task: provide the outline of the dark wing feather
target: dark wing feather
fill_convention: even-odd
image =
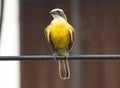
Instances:
[[[69,29],[70,33],[70,42],[68,47],[68,51],[70,51],[74,42],[75,38],[75,31],[73,27],[71,27],[70,31]]]
[[[45,30],[45,32],[44,33],[47,40],[49,46],[52,52],[56,51],[55,50],[55,49],[52,42],[51,43],[50,36],[50,26],[48,26]]]

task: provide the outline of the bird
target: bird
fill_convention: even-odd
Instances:
[[[51,51],[52,51],[54,56],[56,57],[57,56],[65,56],[65,60],[58,60],[58,68],[60,79],[64,80],[69,79],[70,79],[70,67],[69,62],[67,58],[68,55],[69,57],[69,52],[70,52],[72,47],[74,43],[75,37],[75,31],[73,27],[68,23],[67,18],[63,10],[59,8],[54,8],[56,9],[53,9],[49,12],[53,18],[53,19],[50,23],[45,29],[45,35],[49,46]]]

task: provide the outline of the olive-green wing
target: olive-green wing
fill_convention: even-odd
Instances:
[[[71,49],[75,39],[75,31],[73,27],[71,26],[69,30],[70,32],[70,43],[68,47],[68,51]]]
[[[44,33],[47,40],[49,46],[52,51],[54,52],[55,49],[50,39],[50,26],[48,26],[45,30],[45,32]]]

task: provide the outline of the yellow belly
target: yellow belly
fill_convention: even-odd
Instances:
[[[70,33],[69,28],[70,28],[68,24],[64,23],[57,23],[59,24],[55,24],[51,26],[50,31],[50,39],[53,45],[58,51],[58,52],[62,54],[62,53],[66,53],[66,51],[67,53],[66,48],[68,48],[70,41]]]

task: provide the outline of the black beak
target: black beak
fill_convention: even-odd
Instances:
[[[51,14],[55,14],[57,12],[52,11],[48,12]]]

